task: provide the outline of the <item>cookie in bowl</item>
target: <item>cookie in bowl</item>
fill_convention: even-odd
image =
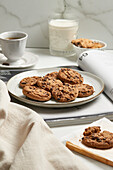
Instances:
[[[96,50],[94,49],[98,50],[96,49],[101,50],[106,49],[107,45],[105,42],[99,40],[87,39],[83,38],[79,38],[79,39],[72,40],[71,43],[72,43],[74,48],[75,48],[75,51],[78,58],[79,56],[82,52],[83,52],[87,50]]]

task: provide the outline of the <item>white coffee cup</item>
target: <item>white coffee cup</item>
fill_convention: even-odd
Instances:
[[[10,31],[8,32],[4,32],[0,34],[0,45],[1,43],[2,52],[7,59],[9,60],[6,60],[10,63],[18,61],[23,56],[25,51],[26,43],[28,35],[26,33],[19,31]]]

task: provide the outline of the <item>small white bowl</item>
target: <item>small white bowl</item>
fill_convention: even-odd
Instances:
[[[79,47],[73,44],[73,48],[74,47],[77,58],[79,58],[80,54],[87,50],[105,50],[107,46],[108,45],[104,42],[99,40],[91,39],[89,39],[95,42],[103,44],[104,46],[100,48],[92,48],[94,49],[90,48],[85,48]]]

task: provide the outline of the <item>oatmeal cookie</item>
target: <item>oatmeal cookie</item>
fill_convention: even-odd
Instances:
[[[31,86],[25,86],[23,89],[23,94],[29,98],[34,100],[41,101],[46,101],[50,100],[51,96],[51,93],[45,90],[40,88],[41,87]]]
[[[94,89],[93,86],[91,86],[87,84],[79,84],[75,86],[79,87],[78,88],[78,96],[79,98],[86,97],[87,97],[93,94],[94,93]]]
[[[52,94],[55,100],[59,102],[68,102],[74,100],[75,100],[75,99],[78,95],[78,89],[75,87],[71,85],[65,86],[67,85],[62,85],[64,86],[57,86],[53,87],[52,92]]]
[[[101,132],[100,127],[93,126],[95,127],[88,127],[83,134],[84,136],[82,139],[82,143],[87,146],[89,147],[101,149],[108,149],[112,147],[113,147],[113,133],[109,132],[110,131],[105,131]]]
[[[63,84],[61,81],[53,78],[47,77],[43,77],[41,80],[37,81],[37,85],[42,88],[49,91],[53,91],[52,90],[53,87],[58,85],[62,86]]]
[[[24,78],[20,81],[19,86],[22,88],[26,86],[33,85],[35,85],[36,84],[38,79],[40,79],[40,77],[36,76],[32,76],[34,77],[28,77]]]
[[[81,76],[82,75],[77,72],[77,71],[67,68],[62,68],[59,70],[58,77],[58,78],[64,82],[72,84],[79,84],[83,83],[83,77]]]

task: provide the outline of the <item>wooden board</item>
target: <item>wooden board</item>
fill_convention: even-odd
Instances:
[[[109,165],[113,167],[113,162],[112,161],[100,156],[93,153],[89,151],[87,151],[87,150],[80,147],[68,141],[66,143],[66,147],[73,151],[75,151],[81,154],[96,160],[108,165]]]

